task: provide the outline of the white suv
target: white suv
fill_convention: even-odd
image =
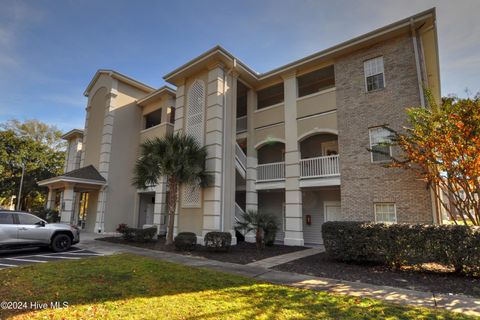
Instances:
[[[80,240],[80,232],[77,227],[59,223],[49,223],[31,214],[23,212],[7,211],[0,211],[0,249],[10,249],[30,247],[49,246],[54,252],[60,252],[68,250],[72,244],[77,244]]]

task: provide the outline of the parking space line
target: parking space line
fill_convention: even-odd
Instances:
[[[91,252],[93,253],[79,252],[81,253],[71,252],[64,252],[60,254],[64,255],[67,254],[71,255],[84,256],[101,256],[104,254],[95,253]]]
[[[0,266],[9,267],[17,267],[17,265],[13,265],[9,264],[0,263]]]
[[[36,255],[36,257],[48,258],[63,259],[70,259],[77,260],[81,258],[77,257],[65,257],[53,255]]]
[[[18,261],[31,262],[38,263],[47,263],[47,261],[39,260],[35,260],[19,258],[3,258],[7,260]]]
[[[17,258],[23,258],[34,257],[38,255],[39,254],[29,254],[31,255],[26,255],[14,257]],[[46,253],[48,254],[43,254],[46,256],[55,255],[60,253]],[[85,251],[85,249],[81,249],[77,250],[69,251],[70,252]],[[62,253],[63,254],[66,252]],[[7,259],[9,258],[4,258]]]

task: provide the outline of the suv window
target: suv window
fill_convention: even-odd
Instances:
[[[9,213],[0,213],[0,224],[14,224],[13,214]]]
[[[24,214],[18,214],[17,217],[18,215],[19,224],[30,225],[34,225],[40,222],[42,220],[32,215]]]

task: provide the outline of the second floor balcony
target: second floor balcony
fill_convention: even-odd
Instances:
[[[299,142],[300,152],[301,158],[299,162],[299,178],[303,180],[312,180],[326,178],[334,178],[340,176],[340,159],[338,153],[338,147],[337,136],[333,134],[317,134]],[[258,150],[257,183],[280,182],[285,180],[284,144],[280,142],[276,142],[262,147]]]

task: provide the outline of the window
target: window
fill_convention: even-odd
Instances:
[[[297,79],[298,89],[298,97],[301,97],[315,93],[335,86],[334,67],[333,65],[314,71],[298,77]]]
[[[159,125],[161,122],[162,109],[159,109],[145,115],[144,118],[145,124],[145,128],[143,129],[146,129]]]
[[[261,109],[270,106],[284,102],[284,86],[283,82],[278,84],[261,90],[257,92],[257,109]]]
[[[18,220],[19,220],[19,224],[28,225],[34,225],[42,221],[42,220],[32,215],[28,214],[17,214]]]
[[[14,214],[8,213],[0,213],[0,224],[14,224],[13,215]]]
[[[382,127],[369,128],[370,141],[371,157],[371,162],[382,162],[389,161],[391,157],[391,133],[386,129]]]
[[[376,203],[374,204],[375,216],[375,222],[380,223],[392,224],[397,222],[396,209],[395,203]]]
[[[384,88],[385,87],[384,74],[384,70],[383,57],[376,57],[378,58],[371,59],[364,62],[364,68],[366,87],[367,92]]]

